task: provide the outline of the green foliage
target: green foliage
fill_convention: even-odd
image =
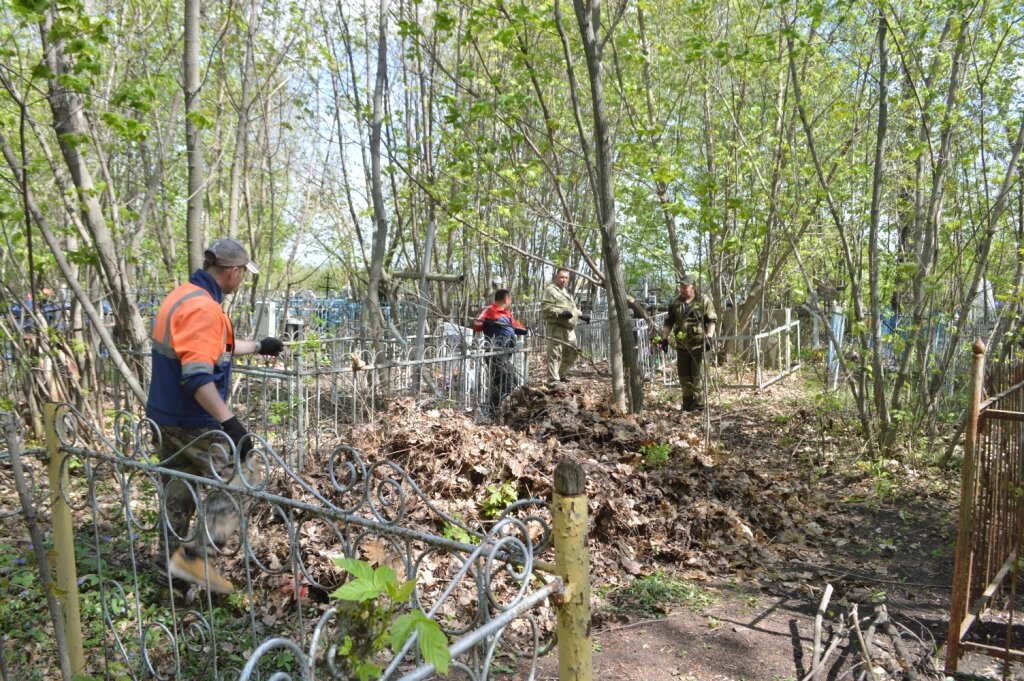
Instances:
[[[663,616],[670,611],[671,606],[685,605],[695,610],[703,610],[711,606],[715,601],[714,595],[692,582],[676,579],[659,570],[650,575],[637,578],[628,586],[609,593],[609,600],[614,610],[636,612],[650,616]]]
[[[519,499],[515,487],[511,481],[507,481],[503,483],[487,485],[487,491],[488,495],[481,505],[484,517],[493,518],[499,516],[509,506]]]
[[[641,446],[641,451],[643,455],[643,460],[640,465],[640,469],[651,470],[658,469],[664,466],[669,460],[672,450],[672,446],[668,443],[647,442]]]
[[[451,522],[446,522],[442,532],[444,537],[465,544],[475,544],[478,540],[472,535],[459,525]],[[461,522],[462,520],[461,516],[457,513],[452,516],[457,520]]]
[[[434,666],[442,675],[447,675],[450,659],[447,638],[435,621],[431,620],[418,608],[399,615],[398,612],[410,598],[415,588],[415,579],[400,583],[394,570],[387,566],[374,568],[364,561],[347,558],[334,558],[335,564],[348,572],[352,578],[332,593],[332,597],[350,604],[339,611],[348,621],[347,633],[336,653],[336,662],[347,677],[364,681],[380,678],[384,670],[373,661],[387,644],[397,654],[415,632],[419,651],[425,661]]]
[[[272,401],[267,407],[267,419],[269,424],[274,426],[279,425],[285,421],[292,413],[291,405],[288,400]]]

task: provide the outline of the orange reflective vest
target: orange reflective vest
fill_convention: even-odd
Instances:
[[[158,424],[190,428],[217,427],[218,423],[194,398],[195,390],[207,383],[214,382],[222,398],[227,401],[230,386],[231,364],[234,341],[232,324],[221,308],[223,293],[214,279],[205,271],[197,270],[186,283],[173,290],[162,303],[153,325],[151,337],[152,378],[146,409],[147,416]]]

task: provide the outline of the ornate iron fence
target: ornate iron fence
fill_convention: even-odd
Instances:
[[[84,659],[84,666],[73,669],[110,678],[201,679],[340,679],[347,638],[366,633],[329,594],[348,579],[329,559],[333,554],[390,566],[400,580],[416,580],[405,608],[417,608],[439,624],[451,641],[452,678],[487,679],[496,666],[515,667],[533,679],[538,656],[551,644],[551,603],[563,591],[560,578],[544,579],[537,570],[540,556],[551,547],[552,527],[548,505],[539,498],[514,502],[486,529],[470,527],[425,494],[394,460],[369,461],[349,446],[335,447],[317,475],[299,475],[265,440],[259,439],[251,457],[242,462],[227,437],[212,450],[232,474],[207,476],[170,467],[171,457],[158,462],[162,433],[152,422],[118,414],[114,436],[107,435],[68,405],[49,409],[51,490],[49,510],[54,519],[74,516],[74,537],[55,532],[52,550],[72,661]],[[157,544],[174,536],[166,516],[166,490],[170,484],[184,485],[195,503],[197,517],[184,541],[210,531],[206,508],[225,500],[239,522],[238,536],[206,559],[238,585],[233,594],[215,596],[194,586],[182,590],[158,564]],[[374,657],[386,678],[423,679],[434,671],[419,658],[411,638],[399,651]],[[13,415],[5,414],[5,437],[12,459],[24,456]],[[83,626],[76,634],[70,613],[80,611]],[[13,669],[19,678],[36,679],[29,670]],[[26,514],[46,521],[45,507]],[[73,649],[82,650],[82,628],[89,642],[78,659]]]
[[[249,356],[235,360],[231,402],[254,432],[260,433],[295,470],[303,471],[308,454],[337,442],[345,426],[373,422],[394,400],[411,396],[419,405],[458,409],[487,417],[492,406],[492,360],[497,357],[510,357],[511,379],[500,388],[504,394],[529,381],[531,346],[521,340],[515,348],[493,349],[485,338],[453,325],[454,330],[428,338],[422,353],[414,344],[387,340],[376,344],[363,338],[311,339],[287,343],[287,351],[275,360]],[[119,398],[126,395],[116,374],[111,378],[116,405],[126,408]]]

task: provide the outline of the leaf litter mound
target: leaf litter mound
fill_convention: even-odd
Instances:
[[[746,452],[721,453],[702,436],[700,419],[661,412],[622,416],[611,411],[602,388],[586,385],[555,393],[523,387],[503,402],[498,424],[480,424],[461,412],[446,409],[418,410],[411,399],[396,401],[376,424],[355,427],[350,441],[370,462],[388,459],[400,465],[434,505],[473,527],[487,527],[495,514],[493,492],[508,482],[519,500],[536,497],[550,500],[553,471],[559,458],[573,458],[586,469],[589,500],[592,579],[595,585],[619,586],[636,576],[669,566],[685,578],[705,579],[728,574],[754,582],[783,559],[805,557],[821,535],[831,534],[815,520],[828,515],[834,503],[809,483],[795,480],[780,467],[777,472]],[[431,513],[410,514],[410,521],[423,521],[425,531],[442,532],[444,523]],[[668,451],[667,460],[646,456],[653,449]]]

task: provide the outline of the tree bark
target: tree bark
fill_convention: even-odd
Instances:
[[[884,371],[882,361],[881,312],[879,258],[879,228],[884,165],[884,151],[888,122],[888,58],[886,37],[887,23],[883,11],[879,9],[878,16],[877,43],[879,54],[879,79],[878,114],[872,188],[872,197],[869,221],[868,255],[869,263],[869,285],[872,349],[872,372],[874,399],[879,421],[879,437],[881,448],[889,443],[891,425],[886,397]]]
[[[614,305],[616,325],[610,331],[618,335],[621,343],[624,380],[627,387],[628,409],[635,414],[643,408],[643,376],[639,366],[633,333],[616,235],[615,203],[610,130],[605,107],[601,58],[604,42],[598,35],[600,28],[600,0],[590,0],[589,7],[585,0],[574,0],[573,3],[580,32],[589,76],[592,108],[594,148],[597,156],[595,173],[597,180],[595,191],[599,209],[598,218],[602,242],[602,249],[610,311]],[[625,8],[623,4],[619,10],[618,17]]]
[[[374,226],[367,296],[367,304],[374,338],[380,338],[384,325],[380,301],[381,295],[380,290],[383,277],[383,265],[387,247],[388,223],[384,201],[381,174],[381,139],[384,109],[383,97],[387,79],[387,38],[388,0],[380,0],[378,18],[377,65],[372,108],[372,118],[370,134],[371,190]]]
[[[188,175],[188,190],[186,216],[186,227],[188,246],[189,272],[202,268],[204,243],[203,230],[203,199],[205,175],[200,129],[198,121],[200,98],[199,50],[201,37],[200,28],[200,0],[185,0],[183,73],[184,79],[186,144]]]
[[[82,220],[88,230],[97,252],[99,265],[110,294],[120,322],[115,329],[122,341],[134,349],[145,347],[147,336],[146,329],[135,302],[135,297],[123,268],[115,246],[115,238],[108,225],[98,198],[95,185],[82,150],[83,140],[91,139],[88,122],[85,117],[83,98],[79,93],[61,84],[61,76],[69,74],[71,65],[63,52],[61,41],[50,42],[50,33],[54,20],[54,9],[47,12],[40,29],[46,64],[51,74],[48,80],[48,98],[60,150],[75,187]]]

